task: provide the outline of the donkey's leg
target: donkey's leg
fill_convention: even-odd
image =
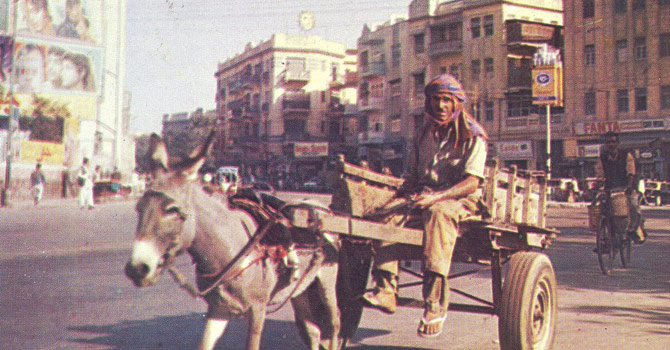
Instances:
[[[330,266],[321,270],[317,279],[317,287],[323,303],[327,310],[332,331],[330,346],[329,350],[334,350],[338,349],[339,341],[339,334],[341,326],[340,311],[337,304],[336,290],[337,274],[337,263],[333,266]]]
[[[316,306],[312,305],[309,299],[309,294],[311,289],[316,288],[312,284],[308,289],[301,294],[291,299],[291,301],[294,311],[296,325],[301,336],[311,350],[318,350],[320,345],[321,331],[319,327],[316,323],[317,319],[313,312],[313,311]]]
[[[263,302],[262,305],[255,306],[251,307],[251,309],[248,315],[248,322],[247,345],[247,350],[260,350],[260,343],[265,320],[266,314],[266,302]]]
[[[200,345],[198,349],[201,350],[212,350],[216,344],[217,341],[224,332],[229,320],[208,318],[206,324],[205,328]]]

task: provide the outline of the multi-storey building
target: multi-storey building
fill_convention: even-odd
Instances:
[[[316,175],[326,167],[329,158],[337,152],[348,151],[344,141],[350,141],[356,130],[355,110],[350,108],[356,104],[355,72],[357,64],[355,51],[346,50],[344,45],[314,36],[290,36],[276,33],[272,38],[255,46],[249,44],[242,53],[219,64],[215,75],[217,80],[217,113],[221,129],[217,157],[218,165],[241,165],[254,175],[275,180],[291,173],[294,180],[299,181]]]
[[[634,150],[637,157],[638,171],[642,176],[670,179],[670,73],[670,0],[613,0],[565,0],[564,10],[566,34],[565,49],[565,88],[566,114],[574,128],[571,156],[584,175],[593,174],[593,164],[597,161],[602,134],[608,131],[619,132],[624,147]]]
[[[388,166],[396,175],[404,169],[408,145],[415,131],[424,121],[423,109],[424,103],[423,89],[428,80],[441,73],[450,73],[462,81],[469,97],[468,108],[486,128],[490,135],[491,154],[503,160],[505,165],[515,164],[523,168],[542,169],[546,156],[546,127],[544,110],[532,104],[531,88],[532,84],[531,72],[533,55],[541,45],[562,46],[562,1],[504,0],[458,0],[441,2],[432,0],[413,0],[409,6],[409,19],[387,22],[371,31],[366,27],[358,41],[359,59],[359,110],[364,120],[359,147],[360,156],[376,167]],[[570,130],[570,124],[564,120],[562,108],[553,108],[552,113],[552,127],[555,134],[562,135]],[[558,137],[552,150],[552,156],[561,156],[563,139]]]
[[[5,2],[0,8],[0,41],[1,61],[0,83],[2,90],[0,101],[0,144],[0,169],[10,163],[11,169],[10,187],[21,188],[37,162],[41,162],[47,178],[47,195],[60,194],[61,173],[68,168],[73,169],[79,166],[83,157],[91,158],[92,164],[99,165],[107,172],[116,168],[128,175],[135,167],[133,138],[129,134],[128,106],[130,102],[125,85],[126,1],[83,0],[79,1],[58,0],[39,2],[20,0]],[[10,115],[19,123],[8,133]],[[11,144],[11,161],[7,161],[7,144]],[[11,134],[11,142],[6,142]]]

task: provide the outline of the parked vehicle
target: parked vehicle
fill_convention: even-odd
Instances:
[[[645,196],[648,203],[653,204],[659,206],[670,203],[670,183],[666,182],[658,181],[645,181]]]
[[[309,192],[315,192],[321,190],[322,186],[321,185],[322,183],[320,179],[316,177],[313,177],[303,183],[302,188],[302,190]]]
[[[226,166],[220,167],[217,171],[217,180],[221,187],[221,190],[225,193],[235,193],[239,187],[241,183],[241,179],[239,173],[239,168],[235,166]]]

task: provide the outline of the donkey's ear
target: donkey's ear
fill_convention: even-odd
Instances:
[[[203,144],[195,149],[191,154],[188,159],[183,166],[181,170],[182,175],[188,180],[193,180],[197,179],[199,170],[205,162],[213,143],[215,132],[212,130]]]
[[[158,134],[154,133],[150,137],[149,148],[147,154],[147,164],[149,168],[154,176],[159,175],[168,171],[168,153],[164,141]]]

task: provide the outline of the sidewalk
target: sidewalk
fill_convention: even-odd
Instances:
[[[78,197],[71,197],[69,198],[48,198],[44,199],[39,203],[38,208],[67,208],[71,207],[76,208],[79,206]],[[5,209],[20,209],[35,208],[33,201],[24,199],[22,200],[8,201],[8,205],[5,207],[0,207],[0,210]],[[100,203],[96,203],[96,205],[102,205],[110,203],[115,203],[129,201],[133,201],[137,199],[136,197],[131,196],[127,197],[109,198]]]

